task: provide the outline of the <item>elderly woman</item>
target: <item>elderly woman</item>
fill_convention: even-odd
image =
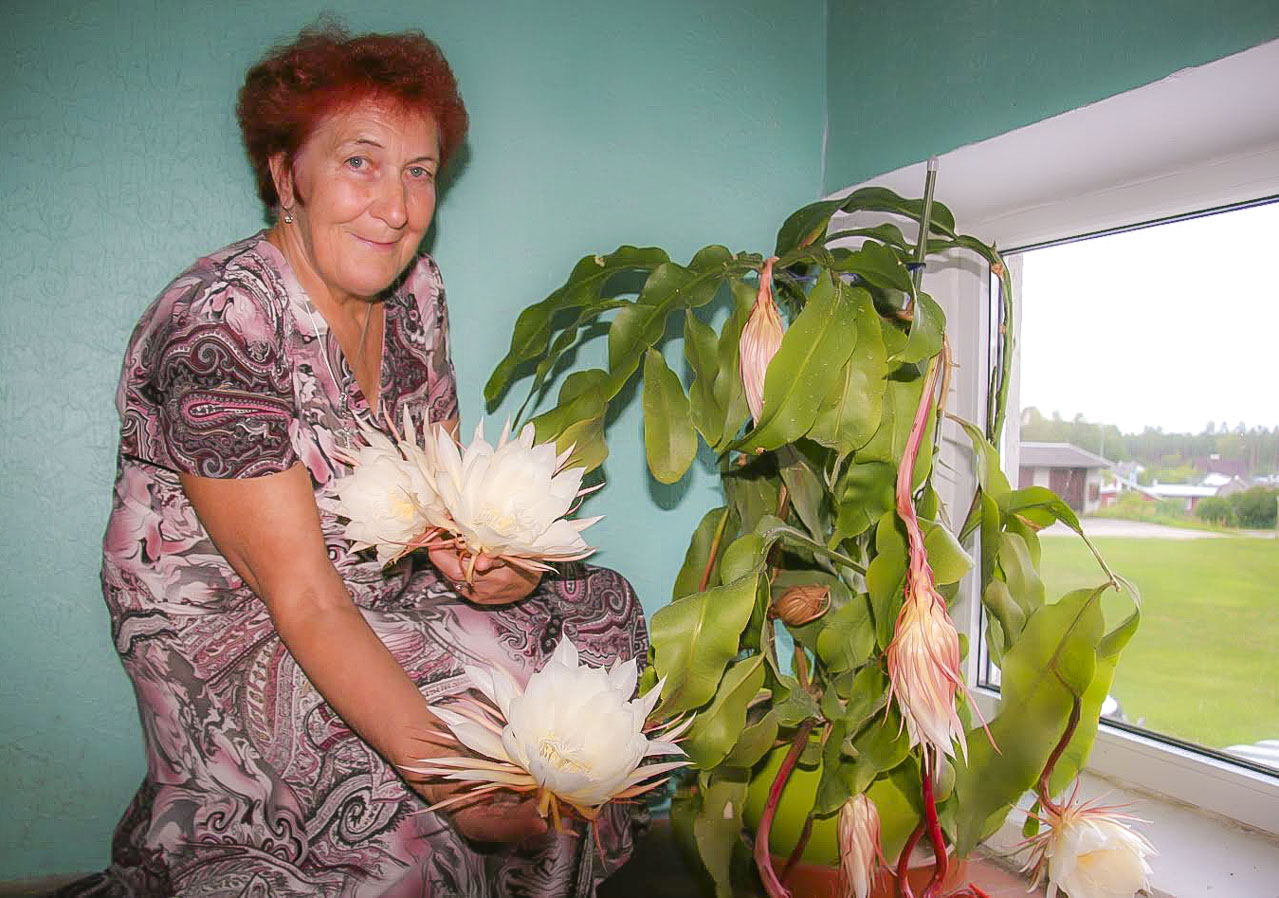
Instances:
[[[323,499],[348,468],[341,453],[361,431],[408,412],[456,426],[457,407],[444,293],[436,264],[418,251],[435,210],[438,173],[463,139],[467,118],[450,69],[436,46],[419,33],[355,37],[327,28],[307,31],[251,68],[239,97],[238,118],[273,227],[203,258],[178,277],[144,313],[128,346],[117,399],[122,425],[113,509],[106,536],[102,578],[116,645],[136,691],[147,752],[147,776],[115,832],[112,867],[70,889],[69,894],[160,896],[454,896],[589,894],[591,883],[575,883],[583,840],[548,828],[530,801],[498,800],[451,813],[425,810],[438,791],[405,783],[399,768],[440,749],[420,740],[433,721],[427,700],[466,688],[463,664],[487,664],[530,672],[567,635],[593,664],[645,655],[646,637],[634,594],[614,572],[574,564],[540,579],[483,556],[469,585],[452,549],[387,567],[353,550]],[[601,872],[615,867],[629,853],[631,812],[617,807],[600,819]]]

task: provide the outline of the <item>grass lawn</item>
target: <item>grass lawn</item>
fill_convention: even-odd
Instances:
[[[1143,598],[1143,618],[1139,629],[1122,656],[1112,691],[1130,722],[1214,748],[1279,738],[1279,541],[1235,538],[1185,540],[1102,538],[1094,542],[1113,569],[1136,583]],[[1041,538],[1043,577],[1051,597],[1071,589],[1096,585],[1101,579],[1095,562],[1079,539],[1054,536]],[[1109,598],[1105,606],[1110,624],[1123,606]]]

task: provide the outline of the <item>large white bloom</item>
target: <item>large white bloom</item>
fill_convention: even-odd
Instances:
[[[1025,869],[1034,869],[1036,884],[1046,875],[1048,879],[1047,898],[1054,898],[1061,889],[1071,898],[1132,898],[1137,892],[1150,889],[1152,871],[1146,859],[1158,853],[1146,838],[1128,827],[1124,822],[1135,818],[1087,803],[1075,805],[1072,800],[1060,807],[1046,808],[1041,818],[1046,829],[1032,840],[1032,857]]]
[[[336,498],[329,504],[334,512],[348,519],[343,533],[356,550],[376,547],[379,564],[388,564],[413,548],[413,543],[432,527],[442,512],[432,475],[433,467],[426,450],[412,438],[393,440],[371,428],[364,428],[363,433],[366,444],[345,458],[353,467],[353,473],[337,480],[334,487]],[[405,416],[406,435],[413,434],[411,421]]]
[[[573,520],[565,519],[581,492],[584,468],[562,469],[569,454],[557,454],[553,443],[534,445],[534,427],[526,424],[518,438],[510,439],[509,422],[495,447],[485,441],[481,422],[471,443],[462,450],[444,428],[436,428],[433,450],[436,488],[446,518],[437,524],[455,534],[470,554],[485,554],[526,561],[528,567],[545,568],[542,560],[579,560],[594,551],[581,537],[580,531],[601,519],[596,517]]]
[[[608,670],[579,664],[578,651],[568,639],[562,639],[548,662],[521,689],[512,676],[501,668],[466,667],[467,675],[492,706],[466,698],[433,710],[457,742],[481,757],[437,757],[424,759],[421,766],[406,769],[425,775],[474,784],[474,789],[436,806],[459,803],[498,788],[538,794],[540,812],[559,816],[561,801],[592,819],[602,805],[613,799],[631,797],[657,785],[655,781],[688,760],[642,764],[649,757],[684,753],[672,740],[686,724],[670,728],[651,739],[645,734],[647,719],[662,691],[660,683],[641,698],[632,699],[638,678],[635,660],[616,663]]]

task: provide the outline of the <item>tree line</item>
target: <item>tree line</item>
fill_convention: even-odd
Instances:
[[[1140,433],[1125,434],[1115,425],[1089,421],[1078,415],[1068,421],[1055,412],[1048,416],[1031,406],[1022,412],[1021,439],[1025,441],[1068,442],[1115,462],[1135,461],[1147,469],[1140,479],[1148,483],[1156,479],[1170,483],[1196,481],[1204,475],[1204,462],[1215,455],[1229,462],[1242,462],[1245,479],[1279,472],[1279,428],[1249,427],[1241,423],[1232,428],[1224,422],[1209,422],[1199,434],[1165,432],[1162,428],[1147,427]]]

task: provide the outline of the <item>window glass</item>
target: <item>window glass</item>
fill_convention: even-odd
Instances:
[[[1143,624],[1122,659],[1104,714],[1112,720],[1279,772],[1279,544],[1275,523],[1279,502],[1279,268],[1274,249],[1279,237],[1279,202],[1264,203],[1018,252],[1021,268],[1020,413],[1008,436],[1019,440],[1019,470],[1008,472],[1015,486],[1044,485],[1056,491],[1082,516],[1084,527],[1113,568],[1136,583],[1143,599]],[[1101,582],[1099,572],[1083,543],[1061,525],[1041,532],[1043,574],[1050,596]]]

